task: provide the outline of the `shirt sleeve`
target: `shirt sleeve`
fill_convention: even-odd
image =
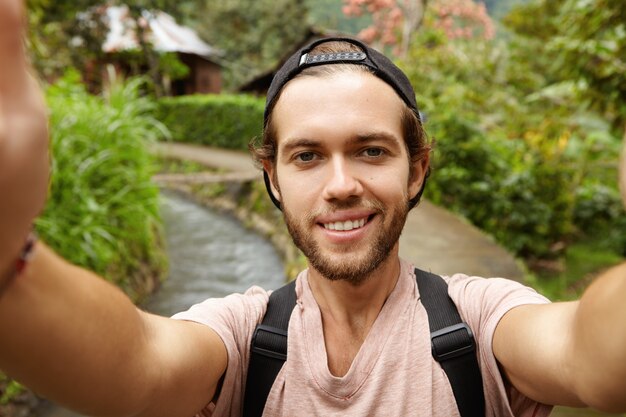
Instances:
[[[173,315],[174,319],[193,321],[207,326],[217,333],[224,343],[227,351],[228,362],[218,399],[214,404],[207,398],[207,406],[199,416],[240,416],[242,412],[243,394],[247,373],[247,366],[249,359],[250,344],[255,327],[260,323],[266,311],[269,293],[261,288],[254,286],[242,294],[233,294],[223,298],[213,298],[192,306],[189,310]]]
[[[522,394],[509,384],[505,382],[502,376],[492,348],[493,337],[498,323],[507,312],[518,306],[530,304],[543,304],[551,302],[546,298],[539,294],[533,289],[514,281],[500,278],[491,278],[469,277],[461,274],[457,274],[447,279],[449,295],[458,307],[461,316],[474,332],[479,354],[479,360],[485,393],[487,416],[514,416],[533,417],[548,416],[553,407],[538,403]]]

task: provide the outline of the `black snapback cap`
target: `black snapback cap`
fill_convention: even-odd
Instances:
[[[370,68],[377,77],[389,84],[410,108],[420,117],[413,88],[405,74],[386,56],[356,39],[344,37],[331,37],[317,40],[300,49],[287,60],[275,75],[268,90],[264,115],[264,125],[266,125],[276,99],[286,84],[304,69],[312,66],[334,64],[349,64],[360,65]],[[320,44],[337,41],[350,43],[360,48],[363,52],[353,51],[311,55],[310,51]]]
[[[421,116],[417,104],[414,90],[406,75],[386,56],[356,39],[347,37],[327,37],[312,42],[302,48],[289,57],[275,75],[268,89],[264,114],[264,130],[265,128],[278,96],[287,83],[305,69],[314,66],[336,64],[350,64],[364,66],[372,70],[373,74],[391,86],[399,96],[415,114],[421,122]],[[349,43],[358,47],[362,51],[350,51],[331,53],[309,54],[315,47],[321,44],[336,41]],[[269,177],[264,169],[264,179],[267,191],[275,206],[281,209],[281,205],[272,192]],[[422,188],[414,198],[409,201],[409,208],[414,207],[419,201],[423,191],[426,180],[425,178]]]

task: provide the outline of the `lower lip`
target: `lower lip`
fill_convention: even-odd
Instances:
[[[361,227],[347,231],[342,231],[326,229],[321,225],[319,225],[326,239],[332,243],[339,244],[353,243],[363,237],[369,228],[371,223],[374,218],[372,218],[367,221],[363,227]]]

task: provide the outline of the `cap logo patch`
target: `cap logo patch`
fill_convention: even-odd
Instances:
[[[300,58],[299,66],[306,65],[311,65],[321,63],[325,63],[347,61],[362,61],[366,59],[366,54],[363,52],[356,52],[348,52],[330,53],[311,55],[307,53],[302,55],[301,60]]]

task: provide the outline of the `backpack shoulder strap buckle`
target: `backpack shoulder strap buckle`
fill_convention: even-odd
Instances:
[[[287,346],[286,339],[288,335],[288,331],[268,325],[259,324],[254,331],[251,350],[253,352],[273,359],[277,359],[282,361],[286,361],[287,355]]]
[[[449,326],[431,333],[431,344],[432,354],[436,361],[440,362],[455,358],[475,351],[476,346],[473,333],[468,325],[464,322]]]

